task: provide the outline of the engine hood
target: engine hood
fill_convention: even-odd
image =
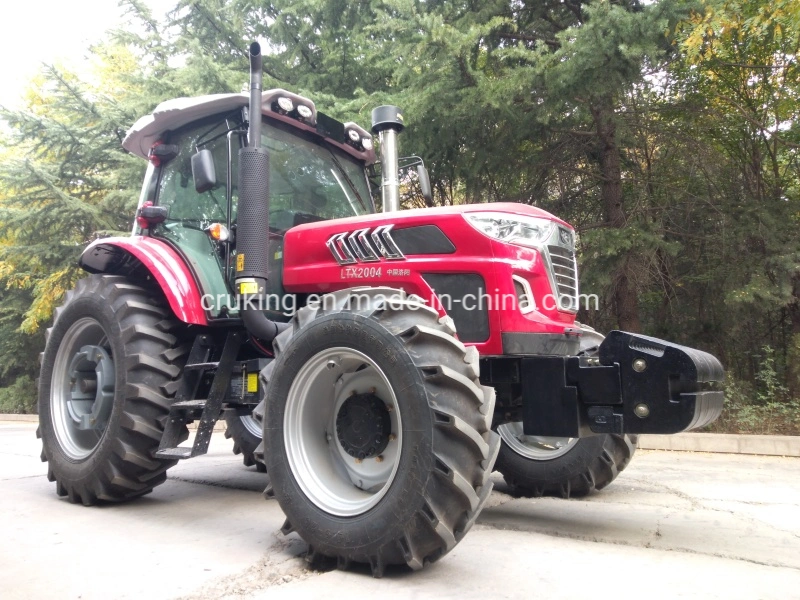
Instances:
[[[500,203],[472,204],[455,206],[414,209],[390,213],[382,213],[325,221],[297,226],[290,231],[301,233],[309,230],[340,231],[350,231],[359,228],[390,224],[396,229],[428,223],[433,224],[442,219],[446,220],[454,216],[474,212],[498,212],[544,218],[551,220],[568,228],[573,229],[569,224],[548,212],[533,206],[517,203],[504,202]]]
[[[514,203],[492,203],[485,204],[417,209],[323,221],[296,226],[287,231],[285,239],[286,248],[284,265],[287,282],[291,286],[292,278],[291,268],[309,268],[334,261],[340,265],[392,262],[413,255],[445,255],[454,253],[455,248],[489,258],[496,253],[490,238],[471,227],[463,217],[467,214],[487,211],[548,219],[572,232],[573,228],[567,223],[548,212],[532,206]]]

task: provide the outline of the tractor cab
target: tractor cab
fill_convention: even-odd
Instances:
[[[235,303],[227,301],[232,297],[236,247],[238,194],[239,152],[248,142],[248,94],[224,94],[192,98],[181,98],[161,103],[152,114],[142,118],[132,127],[122,145],[128,150],[150,161],[143,185],[133,235],[146,234],[170,244],[189,264],[202,291],[216,300],[207,303],[209,318],[234,317],[238,312]],[[267,295],[279,299],[285,292],[281,283],[284,232],[297,225],[332,219],[364,215],[376,211],[364,167],[376,162],[370,133],[353,123],[342,123],[316,110],[312,101],[278,88],[262,93],[261,146],[268,151],[270,200],[268,234],[269,272],[273,274],[267,285]],[[273,318],[286,319],[276,311],[270,311]]]

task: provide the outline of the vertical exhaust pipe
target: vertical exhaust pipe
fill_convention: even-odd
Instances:
[[[249,115],[248,142],[247,146],[250,148],[260,148],[261,114],[262,72],[262,58],[260,50],[260,44],[257,42],[252,42],[249,48],[250,70],[250,94],[248,110]]]
[[[254,42],[249,46],[250,70],[250,84],[248,144],[239,151],[239,191],[236,242],[237,252],[235,274],[236,293],[240,297],[241,317],[248,332],[269,343],[286,325],[272,322],[263,312],[268,277],[269,205],[269,156],[267,150],[261,147],[262,61],[260,44]]]
[[[375,108],[372,112],[372,132],[379,135],[382,179],[381,193],[382,197],[383,212],[399,211],[399,173],[398,134],[404,129],[403,117],[398,107],[386,105]]]

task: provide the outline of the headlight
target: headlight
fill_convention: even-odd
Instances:
[[[475,228],[488,236],[506,243],[516,244],[536,248],[549,238],[553,230],[554,222],[543,218],[514,215],[496,212],[476,212],[464,214],[465,219]]]

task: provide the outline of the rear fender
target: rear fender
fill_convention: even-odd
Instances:
[[[144,269],[152,276],[159,285],[176,317],[185,323],[197,325],[208,325],[208,320],[202,304],[201,293],[193,274],[179,254],[167,244],[154,238],[141,236],[102,238],[90,244],[84,251],[79,260],[79,265],[90,273],[99,273],[125,275]]]

